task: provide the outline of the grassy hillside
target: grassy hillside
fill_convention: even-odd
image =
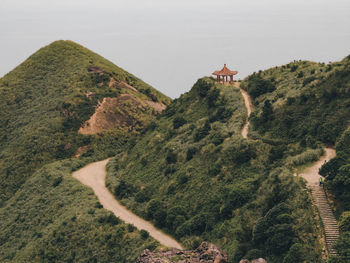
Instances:
[[[155,112],[151,107],[143,107],[127,101],[123,102],[123,115],[133,126],[126,129],[120,125],[110,131],[97,135],[81,135],[77,133],[81,126],[94,112],[94,107],[106,97],[117,97],[123,94],[128,94],[134,97],[138,101],[147,101],[167,103],[171,100],[129,73],[116,66],[107,60],[79,45],[70,41],[57,41],[41,49],[12,71],[0,79],[0,207],[2,202],[12,196],[23,182],[38,168],[52,161],[73,156],[80,147],[89,151],[84,155],[93,155],[98,152],[103,155],[112,154],[114,149],[123,142],[124,138],[130,131],[136,132],[153,119]]]
[[[71,176],[71,172],[92,161],[91,157],[81,160],[76,159],[72,161],[68,160],[52,163],[40,169],[26,181],[13,197],[9,199],[4,207],[0,208],[0,262],[116,262],[134,262],[145,248],[155,249],[159,244],[151,238],[143,235],[132,226],[122,222],[110,212],[102,208],[92,190],[85,187]]]
[[[350,113],[350,55],[339,62],[327,64],[299,61],[253,74],[242,83],[242,87],[252,95],[256,109],[251,118],[251,135],[262,140],[277,143],[283,143],[286,149],[294,145],[316,149],[323,144],[335,146],[337,156],[322,167],[319,173],[326,177],[326,186],[329,191],[329,197],[334,199],[335,214],[340,220],[340,225],[343,233],[337,246],[339,256],[331,262],[344,262],[350,258],[348,249],[350,242],[349,234],[350,228],[349,214],[350,208],[350,185],[349,181],[350,175],[349,165],[350,157],[350,133],[349,129]]]
[[[302,258],[310,262],[319,262],[321,253],[317,238],[318,229],[314,220],[309,197],[305,191],[303,183],[292,175],[293,162],[288,166],[284,165],[306,149],[302,147],[295,147],[280,160],[279,155],[281,151],[279,145],[269,144],[259,140],[246,140],[242,138],[240,132],[245,120],[246,112],[240,91],[236,88],[223,86],[208,78],[198,80],[190,92],[174,100],[156,121],[150,125],[144,135],[133,140],[109,164],[108,186],[122,202],[135,212],[180,239],[185,246],[193,248],[203,239],[213,242],[229,253],[231,262],[237,262],[244,257],[250,258],[265,257],[271,262],[294,262]]]
[[[334,145],[336,141],[344,130],[348,127],[350,116],[350,56],[339,62],[328,64],[328,65],[306,61],[299,61],[253,74],[242,83],[242,87],[252,95],[254,104],[257,110],[252,115],[251,119],[253,124],[252,128],[257,131],[266,138],[282,138],[289,142],[299,141],[306,145],[313,146],[317,140],[326,144]]]

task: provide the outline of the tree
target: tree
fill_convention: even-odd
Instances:
[[[187,121],[182,117],[180,116],[176,117],[175,117],[173,121],[173,128],[176,129],[177,129],[185,124],[186,124]]]
[[[283,263],[297,263],[304,262],[305,258],[304,251],[303,253],[303,248],[302,244],[298,243],[296,243],[292,245],[287,254],[284,258]]]
[[[148,218],[151,219],[155,218],[155,213],[160,210],[162,209],[162,204],[159,200],[153,199],[152,200],[151,199],[147,205],[146,209],[146,213]]]
[[[350,233],[350,211],[345,211],[347,212],[343,212],[340,218],[339,225],[340,230],[344,232],[345,232],[349,231]]]

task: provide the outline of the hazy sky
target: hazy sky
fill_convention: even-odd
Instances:
[[[239,70],[238,78],[242,78],[255,71],[287,63],[293,60],[303,59],[326,62],[339,60],[350,54],[350,0],[126,0],[0,0],[0,77],[7,73],[41,47],[59,39],[69,39],[79,43],[110,60],[119,66],[134,74],[169,96],[174,98],[189,90],[197,79],[221,68],[225,62],[233,70]]]

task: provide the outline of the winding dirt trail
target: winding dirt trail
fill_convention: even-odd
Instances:
[[[243,127],[241,131],[242,137],[247,139],[248,137],[249,120],[248,119],[252,111],[253,106],[252,105],[251,98],[248,93],[244,90],[240,88],[240,86],[240,84],[241,83],[237,82],[236,87],[238,87],[239,88],[242,95],[244,99],[246,110],[247,108],[247,120]]]
[[[315,164],[310,167],[309,167],[300,174],[307,182],[310,187],[319,185],[319,170],[323,164],[336,156],[336,153],[334,149],[330,148],[325,148],[325,155],[320,158]]]
[[[113,212],[119,218],[127,223],[132,224],[139,230],[143,229],[149,232],[149,234],[163,245],[168,247],[182,249],[182,246],[175,240],[154,227],[152,224],[134,214],[126,208],[120,204],[105,186],[106,168],[106,164],[108,163],[108,159],[101,161],[90,164],[73,173],[72,176],[77,179],[83,184],[92,188],[95,194],[104,208],[109,210]]]
[[[318,161],[311,166],[306,169],[300,174],[307,182],[308,187],[311,189],[314,202],[318,210],[321,219],[323,224],[325,236],[326,245],[328,252],[332,255],[336,254],[336,250],[333,249],[333,245],[337,240],[339,236],[339,230],[338,225],[327,199],[325,192],[322,186],[319,185],[320,176],[319,174],[319,170],[323,164],[336,156],[336,152],[334,149],[325,147],[325,155],[321,157]],[[235,86],[240,89],[240,91],[244,99],[246,110],[247,108],[247,120],[242,129],[241,132],[243,138],[247,139],[248,137],[249,120],[248,119],[252,111],[252,105],[251,98],[248,93],[244,90],[240,88],[240,83],[237,82]]]

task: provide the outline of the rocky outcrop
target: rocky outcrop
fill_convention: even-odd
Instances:
[[[227,254],[214,245],[210,243],[206,242],[202,242],[198,248],[194,250],[186,250],[172,249],[168,251],[151,252],[150,250],[146,249],[136,261],[138,263],[200,263],[227,263],[228,259]]]
[[[267,263],[267,261],[265,259],[261,258],[257,259],[255,259],[251,261],[246,259],[242,259],[239,263]]]

